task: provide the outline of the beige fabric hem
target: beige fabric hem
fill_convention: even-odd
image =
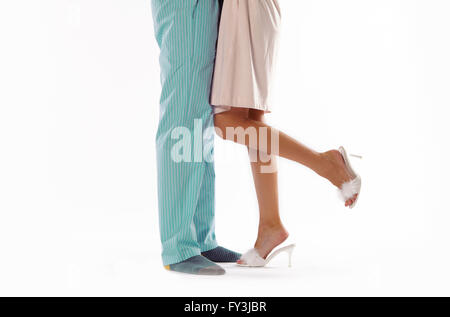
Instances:
[[[242,108],[253,109],[263,111],[266,113],[271,113],[271,111],[269,107],[265,105],[253,105],[249,106],[248,104],[239,104],[231,102],[222,102],[220,103],[214,103],[211,105],[213,110],[213,114],[224,112],[231,110],[231,108],[235,107],[236,108]]]

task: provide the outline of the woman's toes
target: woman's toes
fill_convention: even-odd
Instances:
[[[351,206],[356,200],[358,196],[358,194],[353,195],[351,198],[350,198],[345,201],[345,206],[348,207],[346,206]]]

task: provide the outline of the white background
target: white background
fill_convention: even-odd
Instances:
[[[280,0],[283,17],[283,29],[276,88],[276,104],[269,122],[321,152],[344,144],[350,152],[363,155],[363,160],[353,162],[363,179],[363,189],[357,208],[349,212],[336,197],[335,189],[306,168],[280,159],[280,199],[283,220],[297,246],[292,270],[286,267],[286,257],[281,257],[268,269],[243,269],[227,264],[228,275],[218,277],[197,277],[171,273],[164,270],[161,261],[157,210],[155,144],[160,86],[159,81],[158,49],[154,38],[149,0],[2,0],[0,4],[0,295],[80,295],[289,296],[450,295],[450,280],[448,183],[449,171],[448,124],[450,101],[450,2],[445,0]],[[216,139],[216,196],[217,236],[222,245],[242,252],[253,245],[257,228],[257,206],[246,151],[233,144]]]

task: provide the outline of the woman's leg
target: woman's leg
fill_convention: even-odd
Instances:
[[[248,115],[250,109],[233,107],[229,111],[223,112],[215,115],[214,120],[217,133],[226,140],[230,140],[247,146],[249,149],[266,153],[272,155],[276,155],[299,163],[311,169],[321,176],[325,178],[337,187],[350,180],[351,176],[345,165],[341,155],[338,150],[333,150],[320,153],[311,149],[284,133],[276,129],[271,127],[264,122],[255,120]],[[356,196],[346,201],[345,206],[351,205]],[[252,137],[248,134],[254,134],[256,140],[252,140]]]
[[[276,163],[277,157],[272,155],[266,158],[267,154],[253,149],[249,148],[249,156],[258,203],[260,216],[258,234],[257,240],[254,247],[256,248],[261,256],[265,258],[273,248],[274,248],[288,238],[288,233],[282,224],[279,213],[278,192],[278,175]],[[250,109],[248,112],[248,118],[255,121],[264,122],[264,112],[259,110]],[[271,172],[262,172],[264,167],[270,167]]]

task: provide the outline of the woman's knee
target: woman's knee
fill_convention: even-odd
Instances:
[[[238,108],[232,108],[231,110],[222,112],[214,115],[214,124],[216,132],[221,138],[224,138],[225,134],[227,128],[231,127],[232,128],[238,127],[242,122],[242,120],[246,120],[248,116],[248,109]]]
[[[226,129],[227,123],[229,120],[227,117],[226,113],[219,113],[214,115],[214,123],[215,131],[218,136],[222,138],[224,138],[224,133]]]
[[[265,112],[261,110],[255,109],[249,109],[249,113],[248,115],[249,119],[256,121],[263,122],[265,122]]]

